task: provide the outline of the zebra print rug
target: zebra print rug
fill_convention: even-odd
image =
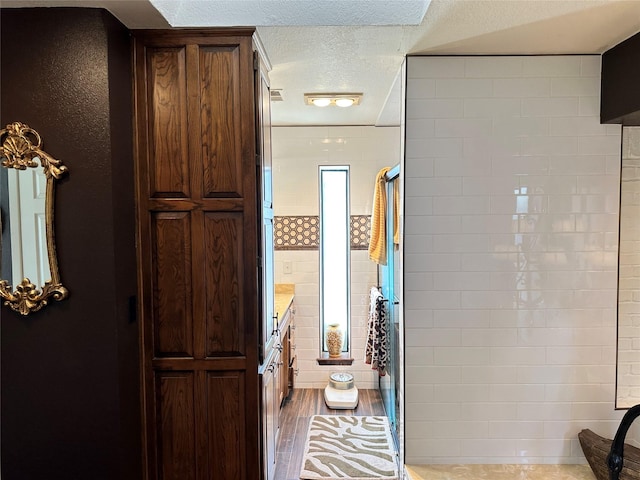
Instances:
[[[301,480],[332,480],[339,479],[362,480],[398,480],[397,457],[393,447],[393,443],[387,418],[382,416],[315,415],[311,418],[300,477]]]

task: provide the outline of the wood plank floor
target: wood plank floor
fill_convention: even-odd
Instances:
[[[289,398],[285,400],[281,413],[281,421],[279,438],[276,450],[276,459],[275,480],[298,480],[302,463],[307,432],[311,416],[316,415],[385,415],[383,402],[379,390],[359,390],[359,403],[355,410],[336,410],[326,407],[323,396],[323,389],[294,389]]]

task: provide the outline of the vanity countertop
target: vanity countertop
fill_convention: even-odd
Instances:
[[[295,284],[275,284],[275,310],[278,314],[278,318],[282,319],[286,310],[290,307],[294,297],[295,291]]]

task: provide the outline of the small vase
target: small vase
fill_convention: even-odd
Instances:
[[[327,327],[326,333],[326,343],[330,359],[331,358],[336,358],[341,356],[342,351],[343,337],[343,333],[339,327],[339,324],[332,324]]]

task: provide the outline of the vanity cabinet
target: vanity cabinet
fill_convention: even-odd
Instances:
[[[135,140],[138,263],[145,479],[182,480],[228,479],[255,480],[261,476],[260,384],[256,367],[260,362],[260,331],[263,293],[259,281],[265,239],[263,234],[261,153],[268,128],[260,124],[267,118],[261,110],[269,103],[258,97],[263,92],[260,47],[254,28],[134,30]]]
[[[259,369],[261,383],[262,427],[263,451],[263,480],[270,480],[274,479],[276,456],[276,448],[280,432],[280,411],[284,401],[288,397],[293,386],[290,382],[291,376],[290,367],[292,362],[291,333],[295,330],[294,319],[294,310],[292,306],[288,306],[280,318],[277,329],[274,333],[273,348],[269,351],[266,359]]]

